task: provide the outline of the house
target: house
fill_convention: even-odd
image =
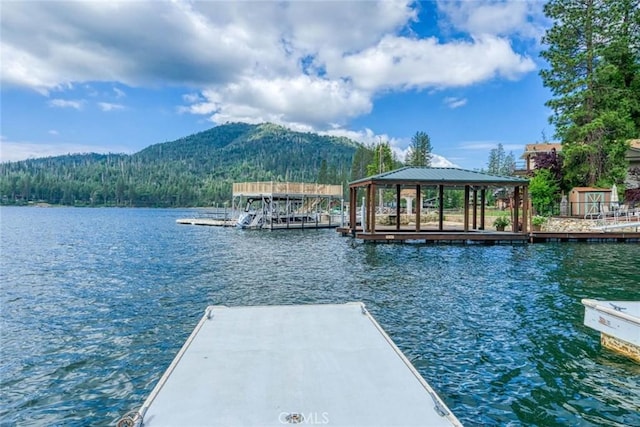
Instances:
[[[528,175],[535,169],[536,165],[535,160],[536,156],[542,153],[549,154],[553,152],[560,152],[562,149],[562,145],[559,143],[536,143],[525,145],[525,149],[523,154],[521,157],[524,161],[524,168],[518,168],[516,172],[519,175]]]
[[[640,188],[640,139],[635,139],[630,141],[630,148],[628,149],[626,157],[629,162],[629,167],[628,171],[627,176],[624,183],[627,189],[636,189]]]
[[[529,176],[536,166],[535,160],[536,156],[542,153],[549,154],[555,151],[559,154],[562,150],[562,144],[558,143],[536,143],[525,145],[524,154],[520,157],[524,160],[524,164],[515,171],[518,176]],[[626,157],[629,162],[629,166],[627,176],[624,183],[625,188],[630,189],[636,189],[640,188],[640,139],[634,139],[629,141],[630,147],[626,153]]]

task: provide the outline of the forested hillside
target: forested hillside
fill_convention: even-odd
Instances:
[[[25,160],[0,164],[0,196],[3,204],[24,204],[30,202],[45,202],[53,204],[96,206],[155,206],[162,207],[209,206],[231,200],[231,183],[245,181],[297,181],[342,184],[350,180],[353,155],[361,145],[348,139],[296,132],[271,124],[254,125],[235,123],[220,126],[178,140],[153,145],[133,155],[113,154],[83,154]]]

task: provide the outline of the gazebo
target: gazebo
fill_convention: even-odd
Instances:
[[[349,184],[349,233],[356,236],[358,190],[364,189],[364,212],[362,233],[366,235],[376,235],[377,231],[381,232],[389,239],[394,239],[393,233],[408,232],[422,234],[420,217],[422,202],[422,191],[430,188],[436,191],[439,217],[438,231],[444,231],[444,195],[447,190],[464,190],[463,233],[485,229],[486,190],[490,187],[513,190],[513,224],[522,224],[522,228],[514,227],[516,234],[526,234],[528,227],[527,223],[529,200],[528,189],[529,181],[523,178],[500,176],[455,168],[411,167],[405,167],[396,170],[379,174],[354,181]],[[395,229],[376,230],[376,192],[380,189],[395,189],[395,202],[392,206],[395,210]],[[409,190],[413,192],[416,203],[415,230],[401,229],[400,219],[401,209],[401,198],[406,198]]]

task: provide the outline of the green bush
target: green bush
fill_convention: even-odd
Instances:
[[[510,219],[506,216],[500,216],[495,219],[493,224],[495,228],[501,227],[505,227],[509,225],[510,223]]]
[[[558,184],[552,172],[547,169],[541,169],[536,171],[534,177],[530,180],[529,189],[533,206],[537,214],[544,214],[551,213],[560,189]]]

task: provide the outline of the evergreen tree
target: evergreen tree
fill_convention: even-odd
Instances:
[[[487,173],[495,175],[508,176],[513,176],[515,169],[515,158],[512,152],[506,154],[503,146],[500,142],[497,148],[491,150],[489,154]]]
[[[627,147],[627,139],[637,137],[640,130],[640,9],[638,0],[551,0],[544,7],[545,14],[555,22],[546,33],[542,41],[549,47],[540,54],[548,61],[550,68],[540,72],[544,85],[551,90],[553,98],[546,103],[554,111],[550,120],[556,127],[557,136],[562,140],[566,186],[583,185],[605,185],[620,181],[626,172],[625,154]]]
[[[327,163],[325,159],[322,159],[320,166],[320,168],[318,174],[317,183],[321,184],[325,184],[329,183],[328,180],[328,170]]]
[[[365,177],[368,175],[368,165],[372,163],[374,154],[373,150],[363,145],[359,145],[356,150],[353,156],[351,171],[351,182]]]
[[[504,163],[502,167],[501,175],[506,176],[513,176],[515,172],[516,166],[515,156],[514,156],[513,152],[509,152],[506,156],[504,160]]]
[[[299,181],[319,179],[327,183],[340,183],[348,181],[348,169],[360,144],[347,139],[291,131],[271,124],[253,125],[235,123],[221,126],[174,141],[153,145],[133,155],[100,154],[71,155],[12,162],[0,163],[0,204],[19,204],[37,201],[59,204],[94,206],[209,206],[230,200],[232,182],[282,180]],[[366,171],[368,157],[362,167]]]
[[[390,146],[388,142],[381,142],[375,146],[373,150],[373,158],[367,167],[367,174],[370,176],[390,171],[395,169],[396,162]]]
[[[430,138],[426,132],[418,131],[412,138],[410,147],[407,153],[405,161],[408,166],[431,166],[432,153],[431,155],[432,148]]]

